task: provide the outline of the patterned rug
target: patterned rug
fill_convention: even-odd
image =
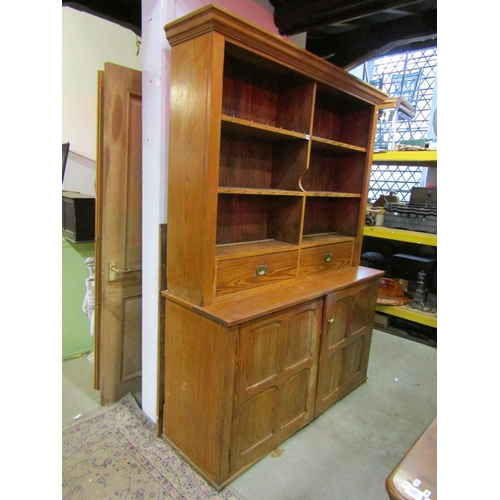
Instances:
[[[141,410],[132,395],[128,394],[120,401],[82,419],[63,430],[62,438],[62,500],[153,499],[177,499],[196,500],[200,499],[229,500],[239,500],[228,488],[219,492],[212,487],[194,470],[161,438],[156,437],[155,426]]]

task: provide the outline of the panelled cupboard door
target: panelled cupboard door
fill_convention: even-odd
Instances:
[[[96,170],[96,293],[95,384],[100,390],[100,403],[106,405],[116,401],[129,392],[136,393],[141,388],[142,344],[142,84],[141,72],[106,62],[105,69],[99,75],[98,124],[98,154]]]
[[[371,281],[326,295],[325,302],[319,360],[315,416],[317,416],[352,390],[366,379],[367,368],[371,341],[378,280]]]
[[[231,459],[231,467],[233,474],[251,464],[273,449],[280,443],[311,421],[313,417],[319,336],[321,327],[322,299],[317,299],[273,315],[250,322],[242,326],[238,348],[238,361]]]

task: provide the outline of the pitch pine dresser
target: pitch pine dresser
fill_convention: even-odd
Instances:
[[[209,5],[165,26],[166,37],[172,46],[167,231],[167,289],[162,292],[165,302],[165,351],[163,435],[215,488],[220,489],[364,381],[366,377],[378,283],[381,272],[359,266],[377,109],[387,96],[371,86],[293,44],[217,6]]]

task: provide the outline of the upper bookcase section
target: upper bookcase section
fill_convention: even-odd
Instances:
[[[386,94],[292,43],[257,26],[215,5],[209,5],[165,26],[166,36],[172,47],[167,225],[167,272],[169,293],[197,304],[208,305],[221,296],[328,271],[359,265],[377,106],[385,102]]]
[[[366,84],[352,75],[279,36],[275,35],[215,4],[210,4],[168,24],[164,28],[169,43],[172,47],[183,42],[211,32],[218,32],[233,46],[225,49],[227,56],[242,60],[240,48],[250,49],[253,59],[250,63],[259,67],[265,60],[266,68],[261,68],[275,75],[278,67],[283,80],[286,80],[291,91],[307,92],[300,84],[308,81],[326,84],[327,88],[334,88],[339,91],[375,105],[382,104],[388,96],[374,87]],[[308,117],[298,118],[297,130],[307,127]],[[232,111],[226,109],[222,112],[232,116]],[[288,78],[292,73],[296,76]]]

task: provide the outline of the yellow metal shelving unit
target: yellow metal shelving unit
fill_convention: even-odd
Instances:
[[[372,161],[373,164],[389,164],[414,165],[432,167],[437,167],[437,150],[427,150],[423,151],[391,151],[374,153]]]
[[[377,305],[376,310],[383,313],[418,323],[437,328],[437,314],[435,313],[421,311],[417,309],[410,308],[409,306],[387,306]]]
[[[363,232],[364,236],[368,236],[393,240],[438,247],[437,246],[437,234],[426,233],[401,229],[388,228],[383,226],[365,226]]]
[[[437,168],[437,150],[427,150],[425,151],[393,151],[374,153],[372,161],[373,164],[394,165],[414,165],[432,167]],[[435,234],[389,228],[382,226],[364,226],[364,236],[367,236],[437,247],[437,235]],[[386,306],[378,305],[376,309],[380,312],[418,323],[437,328],[437,313],[424,312],[405,306]]]

